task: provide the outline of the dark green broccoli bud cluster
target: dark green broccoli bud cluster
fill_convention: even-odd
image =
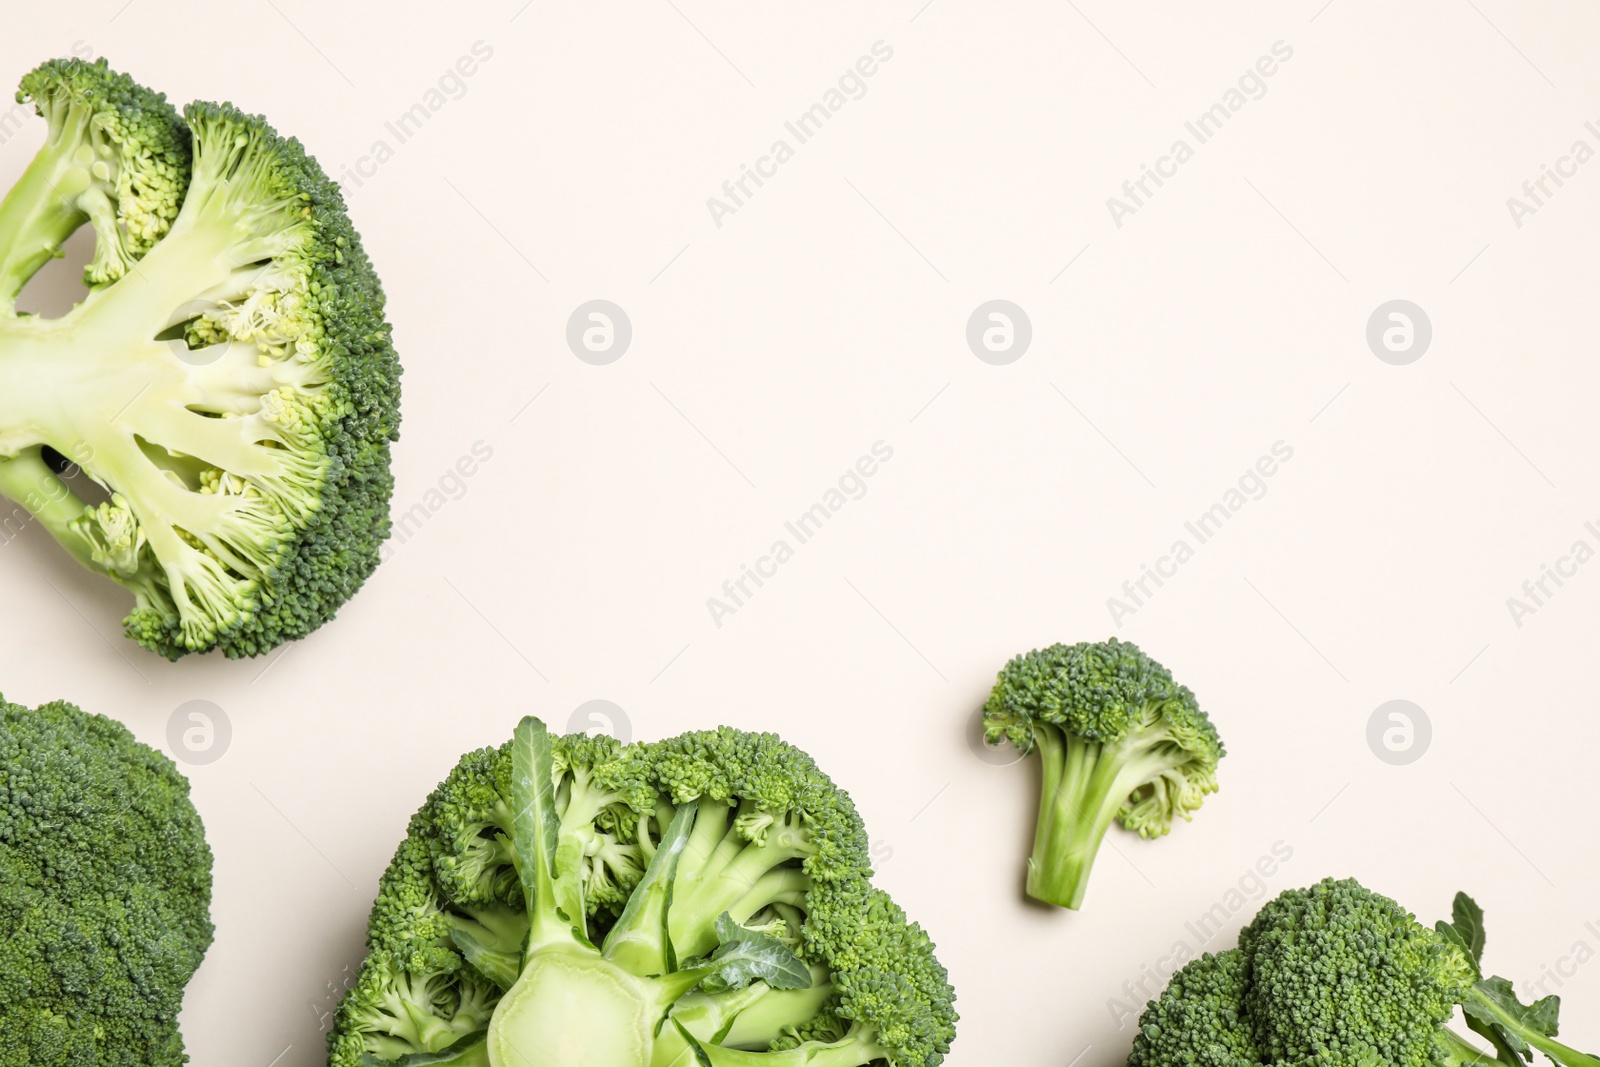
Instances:
[[[953,992],[926,933],[872,883],[865,832],[849,798],[804,753],[774,736],[724,728],[628,746],[606,737],[550,736],[536,719],[525,719],[509,744],[466,754],[419,811],[382,881],[369,924],[368,953],[355,985],[339,1008],[330,1040],[331,1067],[434,1063],[473,1067],[517,1067],[533,1061],[555,1067],[937,1067],[954,1037]]]
[[[1002,669],[982,712],[987,743],[1011,742],[1021,754],[1039,754],[1044,772],[1034,847],[1028,863],[1027,891],[1038,900],[1071,908],[1080,907],[1099,846],[1113,820],[1148,839],[1168,833],[1176,816],[1187,820],[1217,788],[1216,770],[1225,750],[1215,728],[1189,689],[1176,683],[1168,670],[1134,645],[1114,638],[1101,643],[1059,644],[1017,656]]]
[[[1355,882],[1326,881],[1307,890],[1287,892],[1265,906],[1239,936],[1240,952],[1251,961],[1251,981],[1243,1001],[1267,1063],[1312,1064],[1331,1058],[1355,1063],[1375,1056],[1383,1063],[1419,1066],[1435,1062],[1435,1032],[1451,1019],[1466,987],[1476,981],[1468,961],[1457,948],[1420,923],[1390,898],[1369,892]]]
[[[1236,949],[1203,956],[1186,964],[1171,980],[1161,999],[1152,1002],[1140,1021],[1142,1027],[1129,1063],[1131,1067],[1183,1064],[1187,1067],[1242,1067],[1263,1062],[1242,1007],[1249,972],[1248,957]]]
[[[1600,1067],[1600,1061],[1555,1042],[1558,999],[1551,996],[1531,1006],[1521,1004],[1506,980],[1481,975],[1482,913],[1464,893],[1456,898],[1452,920],[1427,929],[1394,901],[1353,882],[1328,879],[1310,888],[1290,890],[1267,904],[1241,932],[1237,948],[1190,962],[1142,1015],[1128,1067],[1325,1067],[1348,1064],[1364,1067],[1460,1067],[1497,1061],[1506,1067],[1524,1067],[1536,1048],[1561,1067]],[[1493,1046],[1487,1052],[1448,1028],[1459,1006],[1472,1030]]]
[[[298,142],[229,104],[191,103],[181,119],[163,99],[100,64],[66,60],[47,64],[24,79],[23,93],[52,125],[48,142],[25,177],[0,203],[0,377],[0,491],[20,503],[83,565],[125,586],[135,598],[124,628],[133,640],[169,658],[216,648],[235,657],[259,655],[316,629],[353,595],[375,567],[390,529],[390,445],[399,431],[399,370],[378,278],[347,215],[341,192]],[[13,302],[22,285],[85,220],[94,224],[97,242],[88,298],[59,320],[18,315]],[[51,463],[63,456],[110,493],[109,501],[90,507],[73,492]]]
[[[0,1067],[177,1067],[187,1061],[177,1022],[183,991],[213,941],[210,917],[212,858],[186,781],[170,760],[136,740],[123,725],[60,702],[32,710],[0,701],[0,932]]]

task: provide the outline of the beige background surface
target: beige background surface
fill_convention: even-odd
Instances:
[[[229,98],[296,134],[347,184],[352,213],[385,280],[407,377],[396,503],[414,512],[407,540],[332,626],[263,662],[156,661],[117,635],[126,600],[31,531],[0,545],[0,689],[17,702],[69,697],[183,756],[189,701],[221,708],[232,734],[219,759],[187,767],[217,855],[217,941],[187,1000],[184,1028],[199,1067],[320,1065],[322,1026],[360,944],[374,884],[413,810],[463,750],[503,740],[527,711],[562,725],[584,701],[613,701],[639,738],[722,723],[781,730],[851,790],[868,821],[884,884],[934,933],[961,995],[955,1065],[1120,1065],[1132,1036],[1124,985],[1203,945],[1190,924],[1220,904],[1225,944],[1264,893],[1354,873],[1434,920],[1464,887],[1487,909],[1491,967],[1567,997],[1566,1036],[1600,1047],[1600,964],[1574,961],[1600,950],[1594,838],[1594,666],[1600,563],[1583,565],[1517,626],[1506,601],[1582,539],[1600,548],[1594,321],[1600,162],[1587,162],[1518,227],[1506,202],[1583,140],[1600,150],[1599,12],[1578,2],[1520,6],[1496,0],[1199,5],[1105,3],[732,5],[693,0],[590,4],[73,1],[8,13],[0,77],[12,81],[48,55],[99,54],[176,99]],[[1002,661],[1022,648],[1114,634],[1143,643],[1201,696],[1229,744],[1221,794],[1165,841],[1112,838],[1080,915],[1034,909],[1019,900],[1036,777],[979,759],[963,732]],[[853,499],[718,627],[706,603],[880,441],[894,451]],[[1280,441],[1293,456],[1135,611],[1114,622],[1107,604]],[[1009,366],[980,362],[964,340],[968,316],[989,299],[1014,301],[1031,319],[1032,346]],[[564,341],[573,309],[598,297],[626,309],[633,342],[610,366],[580,362]],[[1373,309],[1396,298],[1424,308],[1434,340],[1410,366],[1382,363],[1364,340]],[[1424,709],[1433,737],[1421,760],[1393,766],[1368,747],[1368,719],[1393,698]],[[785,130],[880,41],[893,53],[803,146]],[[1279,43],[1292,52],[1204,145],[1185,129]],[[706,202],[783,137],[795,152],[719,226]],[[1118,226],[1106,202],[1182,138],[1194,154]],[[36,120],[0,143],[0,183],[19,174],[42,133]],[[387,126],[420,103],[428,118],[403,144]],[[493,454],[459,482],[449,472],[475,449]],[[482,41],[470,78],[448,73]]]

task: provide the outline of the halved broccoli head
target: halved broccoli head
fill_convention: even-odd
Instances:
[[[1238,947],[1188,964],[1144,1011],[1128,1067],[1463,1067],[1497,1062],[1504,1067],[1525,1067],[1536,1049],[1561,1067],[1600,1067],[1600,1060],[1555,1042],[1559,997],[1547,997],[1530,1006],[1520,1003],[1507,979],[1482,977],[1483,913],[1467,895],[1457,894],[1451,919],[1427,929],[1397,903],[1350,880],[1326,880],[1312,887],[1287,891],[1265,906],[1241,932]],[[1448,1028],[1459,1006],[1471,1030],[1490,1043],[1487,1052]]]
[[[330,1041],[331,1067],[450,1064],[460,1067],[766,1067],[936,1067],[954,1036],[953,992],[928,936],[871,882],[865,835],[850,799],[805,754],[773,736],[723,729],[627,747],[605,737],[553,736],[530,717],[506,746],[467,753],[416,815],[382,882],[369,924],[368,957],[337,1015]]]
[[[1176,683],[1168,670],[1133,644],[1113,639],[1099,643],[1059,644],[1017,656],[1003,668],[983,710],[985,736],[990,745],[1010,741],[1021,754],[1038,753],[1043,763],[1043,782],[1034,848],[1028,864],[1027,892],[1039,900],[1070,908],[1080,907],[1099,845],[1113,820],[1148,839],[1168,833],[1176,816],[1187,820],[1217,786],[1216,770],[1225,750],[1215,728],[1188,688]]]
[[[0,1067],[178,1067],[187,1060],[177,1022],[184,989],[212,941],[210,914],[212,857],[186,781],[169,759],[138,742],[122,724],[59,702],[32,710],[0,701],[0,1011]]]
[[[181,121],[163,99],[99,64],[67,60],[47,64],[24,80],[23,94],[52,125],[46,147],[0,206],[0,489],[23,505],[82,563],[132,590],[136,605],[124,624],[130,637],[169,658],[216,648],[231,656],[258,655],[309,632],[330,618],[372,572],[389,529],[389,448],[398,431],[399,375],[380,284],[348,218],[340,191],[296,140],[230,105],[191,104]],[[96,228],[89,297],[60,320],[18,315],[11,309],[22,285],[85,220]],[[64,460],[82,469],[111,499],[91,508],[59,477]]]

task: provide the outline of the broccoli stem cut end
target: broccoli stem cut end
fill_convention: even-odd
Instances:
[[[491,1067],[650,1067],[652,1055],[652,1026],[661,1013],[645,983],[585,948],[543,950],[531,959],[518,982],[496,1008],[488,1032],[488,1056]]]

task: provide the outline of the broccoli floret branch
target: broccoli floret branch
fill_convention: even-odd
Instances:
[[[1043,771],[1036,835],[1027,868],[1026,892],[1040,901],[1075,909],[1083,903],[1090,871],[1105,835],[1114,820],[1146,839],[1166,835],[1176,817],[1188,820],[1217,786],[1216,769],[1224,750],[1213,726],[1188,689],[1175,683],[1168,671],[1133,645],[1114,638],[1098,644],[1056,645],[1019,656],[1003,667],[983,711],[986,740],[992,745],[1009,741],[1023,754],[1038,754]]]

